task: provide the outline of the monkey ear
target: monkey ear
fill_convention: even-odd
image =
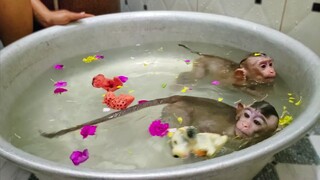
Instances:
[[[234,72],[234,78],[237,80],[245,80],[246,78],[246,70],[243,68],[237,68]]]
[[[245,105],[241,103],[238,103],[236,109],[237,114],[242,111],[245,107]]]

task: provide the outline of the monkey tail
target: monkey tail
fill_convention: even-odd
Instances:
[[[177,45],[183,47],[188,50],[192,53],[197,54],[201,56],[205,54],[203,54],[197,51],[194,51],[185,45],[181,44],[179,44]]]
[[[88,125],[94,125],[123,116],[130,113],[152,106],[157,106],[157,105],[174,103],[180,100],[183,96],[175,95],[176,96],[172,96],[165,98],[161,98],[145,102],[144,103],[135,105],[123,110],[118,111],[105,116],[88,122],[69,128],[63,129],[59,131],[50,133],[47,133],[40,131],[41,136],[48,138],[52,138],[56,137],[81,129],[83,126]]]

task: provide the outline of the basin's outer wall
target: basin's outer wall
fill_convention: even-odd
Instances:
[[[109,15],[85,19],[76,24],[72,24],[68,26],[49,28],[41,32],[32,35],[10,45],[0,52],[1,93],[0,98],[0,123],[0,155],[31,171],[58,179],[65,177],[72,176],[77,178],[82,177],[120,179],[241,179],[250,179],[257,174],[274,154],[287,147],[299,139],[312,127],[319,115],[320,103],[320,81],[318,81],[320,65],[320,61],[318,57],[299,43],[274,30],[236,19],[199,13],[175,12],[141,12],[139,13],[127,13],[116,15]],[[103,171],[96,171],[79,167],[74,167],[45,160],[34,156],[17,149],[10,144],[6,136],[9,128],[5,126],[7,114],[16,97],[20,95],[27,86],[28,82],[39,76],[50,67],[64,59],[70,58],[78,55],[101,50],[162,41],[189,41],[224,45],[249,51],[263,50],[276,59],[275,64],[281,77],[287,82],[294,91],[301,92],[305,102],[299,111],[303,111],[290,126],[264,141],[248,148],[234,153],[204,161],[170,168],[121,172],[113,170]]]
[[[223,169],[205,173],[189,175],[172,177],[160,178],[155,178],[149,177],[144,179],[166,179],[179,180],[177,179],[186,180],[251,180],[256,176],[258,172],[260,172],[265,165],[271,160],[272,156],[270,157],[262,157],[258,159],[241,164],[238,165],[233,167],[228,167]],[[51,174],[40,172],[33,171],[33,172],[39,179],[50,180],[77,180],[81,179],[78,177],[64,177],[58,174]],[[123,177],[125,178],[120,178],[125,180],[130,178]],[[141,178],[134,178],[138,180],[143,179]],[[81,178],[82,179],[89,179],[87,178]]]

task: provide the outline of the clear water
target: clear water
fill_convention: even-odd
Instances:
[[[178,43],[169,43],[137,45],[132,47],[121,48],[83,54],[73,58],[63,60],[62,64],[66,67],[63,71],[58,71],[51,67],[40,77],[33,82],[18,99],[13,107],[9,117],[11,125],[11,142],[17,147],[32,154],[54,161],[72,165],[69,157],[72,151],[89,149],[90,158],[80,166],[98,169],[134,169],[166,167],[203,160],[193,158],[185,160],[172,158],[167,136],[163,138],[150,136],[148,132],[148,126],[154,120],[160,117],[163,106],[151,107],[99,125],[95,136],[91,136],[84,140],[78,131],[57,138],[49,139],[41,137],[38,131],[52,132],[97,118],[112,112],[102,112],[106,106],[102,102],[104,90],[91,87],[91,81],[94,76],[101,73],[108,77],[123,75],[130,77],[124,87],[117,91],[116,94],[130,94],[136,97],[134,104],[143,99],[151,99],[179,94],[183,95],[200,96],[214,99],[223,98],[223,102],[231,104],[241,99],[243,103],[252,103],[254,99],[249,95],[233,89],[224,89],[218,86],[213,86],[209,83],[198,83],[185,93],[181,92],[183,85],[177,85],[176,80],[178,73],[192,70],[192,63],[187,64],[183,61],[187,59],[194,60],[199,56],[189,52],[182,48],[177,46]],[[213,54],[239,62],[248,52],[227,47],[205,44],[188,42],[187,45],[204,53]],[[288,106],[288,99],[287,94],[289,90],[279,77],[274,88],[266,99],[274,104],[280,115],[283,105]],[[68,92],[58,95],[53,94],[53,81],[63,80],[68,82]],[[82,58],[96,54],[105,55],[104,59],[87,64],[82,62]],[[294,111],[295,106],[290,106],[288,111]],[[161,87],[164,83],[168,85],[165,88]]]

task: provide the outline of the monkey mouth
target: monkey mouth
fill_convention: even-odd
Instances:
[[[235,127],[235,135],[240,137],[245,138],[249,137],[249,135],[241,130],[237,127]]]

